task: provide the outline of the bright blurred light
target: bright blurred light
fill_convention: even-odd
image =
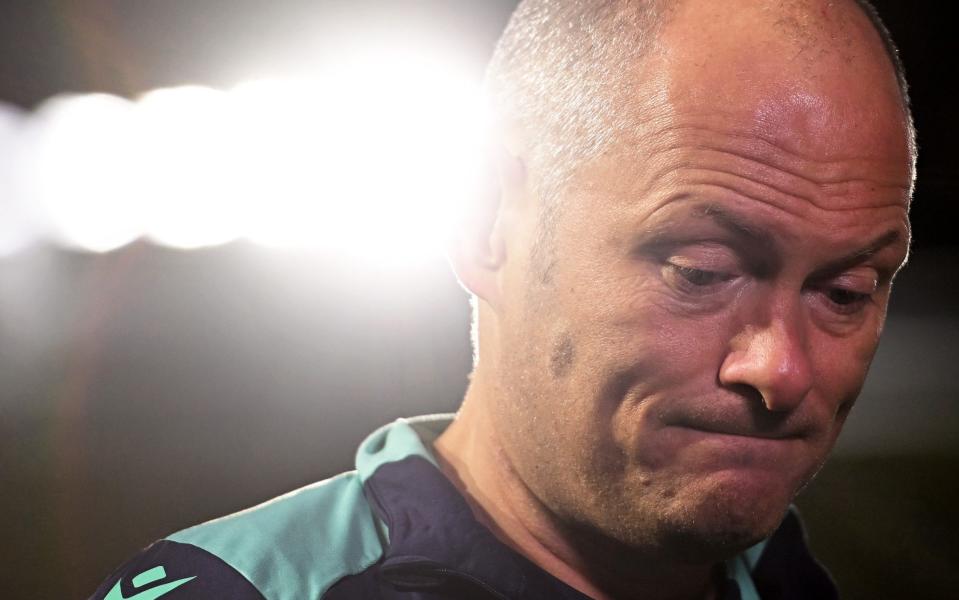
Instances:
[[[241,123],[234,122],[227,110],[229,99],[226,93],[195,86],[156,90],[147,94],[138,102],[135,113],[137,137],[145,144],[137,172],[140,179],[140,193],[146,203],[146,233],[149,238],[161,244],[185,249],[222,244],[242,236],[233,189],[244,177],[232,155],[239,149]]]
[[[0,162],[0,258],[10,256],[30,245],[39,233],[37,220],[34,210],[21,191],[23,178],[21,157],[18,144],[24,116],[18,109],[0,103],[0,156],[5,157]]]
[[[338,140],[324,123],[333,120],[323,112],[324,90],[312,81],[260,81],[239,86],[231,92],[234,110],[244,123],[244,153],[239,159],[245,179],[238,201],[243,208],[245,237],[262,244],[272,246],[297,247],[316,245],[325,220],[332,218],[328,199],[323,197],[324,180],[332,172],[324,156]]]
[[[255,81],[224,92],[193,86],[152,91],[133,103],[106,95],[69,96],[51,100],[29,119],[26,162],[30,185],[29,193],[47,213],[57,240],[93,251],[109,251],[143,235],[157,243],[184,249],[220,244],[242,237],[270,246],[335,250],[387,263],[408,262],[437,255],[440,240],[463,199],[477,183],[486,121],[479,86],[462,67],[439,59],[444,53],[435,47],[421,51],[343,47],[335,63],[320,64],[307,75],[295,79]]]
[[[438,244],[461,200],[475,182],[486,123],[478,85],[466,77],[465,71],[424,54],[399,53],[385,49],[358,51],[314,72],[311,78],[293,82],[261,82],[236,88],[233,92],[242,113],[250,115],[252,146],[285,148],[288,152],[260,160],[260,180],[248,188],[257,195],[273,193],[274,203],[251,201],[254,210],[247,230],[249,239],[271,246],[333,247],[385,261],[406,261],[437,253]]]
[[[26,169],[28,193],[32,191],[32,199],[49,217],[55,238],[68,245],[99,252],[111,250],[128,243],[141,235],[143,226],[142,199],[133,176],[138,142],[131,134],[131,102],[110,95],[96,94],[92,95],[58,97],[44,103],[29,122],[33,139],[28,142]]]

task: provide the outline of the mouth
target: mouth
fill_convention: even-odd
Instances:
[[[675,405],[669,414],[659,413],[658,428],[661,434],[648,436],[639,451],[653,468],[665,468],[672,466],[704,474],[749,474],[750,479],[764,473],[757,481],[770,481],[780,478],[784,470],[791,472],[807,462],[810,456],[817,455],[820,447],[812,421],[797,414],[774,414],[771,418],[761,415],[756,418],[750,412],[727,405],[702,407],[689,411],[679,411]]]
[[[780,427],[778,428],[763,429],[748,425],[736,423],[718,423],[700,424],[690,423],[688,424],[677,424],[673,426],[705,434],[738,437],[749,439],[776,441],[786,441],[803,437],[799,432]]]
[[[809,437],[814,431],[811,422],[802,418],[799,414],[766,412],[760,413],[754,411],[736,410],[733,406],[722,409],[717,407],[713,410],[699,410],[692,412],[674,413],[661,422],[666,426],[689,430],[697,433],[759,440],[778,441],[786,441]]]
[[[745,427],[711,424],[707,426],[670,426],[668,435],[674,456],[698,457],[687,459],[711,472],[747,470],[751,472],[756,469],[763,471],[778,472],[804,452],[805,445],[800,436],[784,431],[759,431]]]

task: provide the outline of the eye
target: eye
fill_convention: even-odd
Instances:
[[[703,269],[667,262],[663,266],[664,279],[673,287],[685,293],[707,293],[717,286],[732,279],[734,275],[728,272]]]
[[[677,244],[652,257],[660,272],[661,281],[675,293],[681,300],[720,299],[723,291],[728,289],[734,280],[738,280],[743,273],[740,258],[733,249],[721,243],[697,241],[684,244]]]
[[[862,310],[872,299],[872,294],[843,288],[828,288],[821,291],[832,309],[839,314],[848,315],[854,314]]]
[[[873,303],[876,293],[879,289],[878,282],[878,275],[874,270],[859,269],[813,286],[812,290],[820,300],[821,304],[833,314],[841,316],[856,316]]]

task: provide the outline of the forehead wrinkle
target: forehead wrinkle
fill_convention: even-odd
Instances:
[[[834,213],[851,213],[862,210],[905,206],[900,201],[878,202],[868,205],[857,204],[853,206],[837,203],[825,203],[816,199],[816,194],[812,192],[808,195],[798,194],[746,176],[736,171],[703,167],[701,163],[683,161],[667,165],[642,187],[653,190],[658,186],[666,192],[661,202],[667,203],[676,197],[672,192],[677,189],[686,190],[688,195],[709,196],[717,196],[713,191],[696,192],[697,189],[717,189],[740,198],[764,204],[799,218],[808,218],[811,211],[818,210]]]
[[[835,214],[852,214],[866,210],[871,210],[891,208],[903,208],[902,204],[898,202],[867,206],[828,207],[823,208],[811,203],[801,205],[803,209],[792,208],[792,203],[779,203],[772,201],[769,196],[751,194],[738,187],[710,181],[711,182],[694,182],[685,187],[693,190],[697,187],[710,188],[715,188],[742,198],[765,205],[799,219],[809,219],[815,210],[819,210]],[[707,196],[708,192],[700,195]]]
[[[688,123],[666,125],[657,129],[644,131],[645,140],[637,145],[651,147],[657,145],[656,138],[666,138],[666,143],[662,145],[663,150],[699,147],[729,153],[762,163],[789,174],[819,184],[839,183],[861,178],[847,176],[849,171],[866,171],[878,165],[889,167],[880,161],[864,157],[846,157],[840,156],[824,159],[819,159],[787,147],[756,131],[748,130],[723,122],[719,128],[715,123],[706,124]],[[902,181],[890,178],[874,180],[884,187],[908,189],[908,185]],[[908,172],[904,170],[903,174],[909,176]]]
[[[743,169],[731,168],[721,162],[717,164],[709,160],[687,160],[676,165],[676,170],[685,170],[694,173],[714,173],[725,179],[730,178],[741,181],[757,191],[753,194],[742,193],[746,195],[760,195],[765,191],[775,195],[802,201],[815,205],[814,194],[810,187],[810,183],[800,176],[777,169],[767,164],[739,154],[720,149],[700,146],[699,150],[708,154],[728,155],[747,162],[753,168]],[[792,179],[798,184],[793,186],[775,181],[784,177],[776,177],[775,170]],[[703,181],[699,182],[708,185],[710,181]],[[798,187],[807,189],[788,189]]]
[[[764,132],[762,128],[745,128],[739,116],[731,114],[704,113],[688,113],[684,115],[681,123],[670,121],[676,115],[662,116],[657,119],[646,118],[643,122],[637,121],[637,129],[641,135],[648,139],[667,136],[670,132],[677,136],[696,133],[720,135],[731,140],[742,140],[746,148],[754,151],[755,155],[769,155],[786,157],[782,168],[787,168],[786,163],[793,163],[810,166],[817,170],[836,164],[855,162],[870,162],[862,157],[846,157],[840,156],[824,159],[819,159],[810,154],[789,146]],[[657,129],[639,127],[645,123],[665,123]],[[824,180],[828,181],[830,174],[822,175]]]
[[[863,176],[869,165],[864,160],[830,161],[818,161],[813,171],[829,170],[827,175],[806,172],[804,168],[786,166],[790,161],[772,154],[741,150],[738,145],[684,140],[662,144],[650,143],[642,153],[646,168],[632,188],[634,192],[647,193],[655,187],[682,184],[683,171],[696,173],[694,184],[713,184],[744,196],[770,203],[761,196],[768,195],[779,200],[771,204],[786,206],[801,201],[824,211],[838,211],[908,205],[908,185],[878,176]],[[881,199],[889,196],[884,191],[895,191],[896,200],[888,201]],[[863,203],[861,193],[876,197],[873,202]],[[704,173],[713,173],[719,176],[719,180],[711,181]]]
[[[786,213],[794,217],[802,219],[806,217],[808,211],[797,210],[791,206],[796,202],[775,202],[771,201],[770,196],[780,195],[778,194],[768,195],[749,193],[740,187],[733,184],[726,184],[713,181],[707,182],[690,182],[689,188],[701,186],[707,188],[716,188],[735,195],[739,197],[770,206],[775,209]]]
[[[875,202],[865,203],[855,197],[852,188],[860,187],[874,193],[879,188],[893,189],[905,193],[904,187],[878,184],[872,180],[853,178],[833,183],[823,184],[809,181],[801,176],[786,173],[786,177],[777,177],[775,173],[762,168],[754,170],[739,170],[701,161],[690,161],[676,166],[676,170],[686,170],[694,176],[688,180],[695,184],[708,185],[715,184],[750,198],[757,199],[767,196],[770,204],[781,205],[784,209],[787,204],[805,203],[817,209],[830,212],[907,205],[898,199],[886,202],[877,196]],[[719,180],[712,180],[707,173],[713,174]],[[796,211],[799,215],[805,211]]]
[[[851,193],[851,188],[858,187],[868,188],[872,191],[876,191],[879,188],[898,192],[904,200],[867,206],[862,208],[881,208],[889,206],[908,206],[910,199],[910,187],[895,183],[879,182],[869,179],[855,177],[839,181],[824,183],[820,184],[819,187],[823,195],[832,198],[848,197]]]

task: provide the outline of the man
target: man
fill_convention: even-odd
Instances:
[[[502,119],[497,192],[484,199],[450,255],[458,277],[476,298],[476,364],[467,396],[455,420],[432,418],[397,422],[370,436],[358,453],[356,470],[250,510],[181,532],[150,547],[106,581],[95,598],[700,598],[834,598],[831,580],[809,555],[790,501],[823,464],[863,383],[882,328],[893,276],[906,259],[915,153],[905,88],[892,44],[868,8],[856,2],[731,0],[639,1],[531,0],[520,5],[494,55],[488,84]]]

